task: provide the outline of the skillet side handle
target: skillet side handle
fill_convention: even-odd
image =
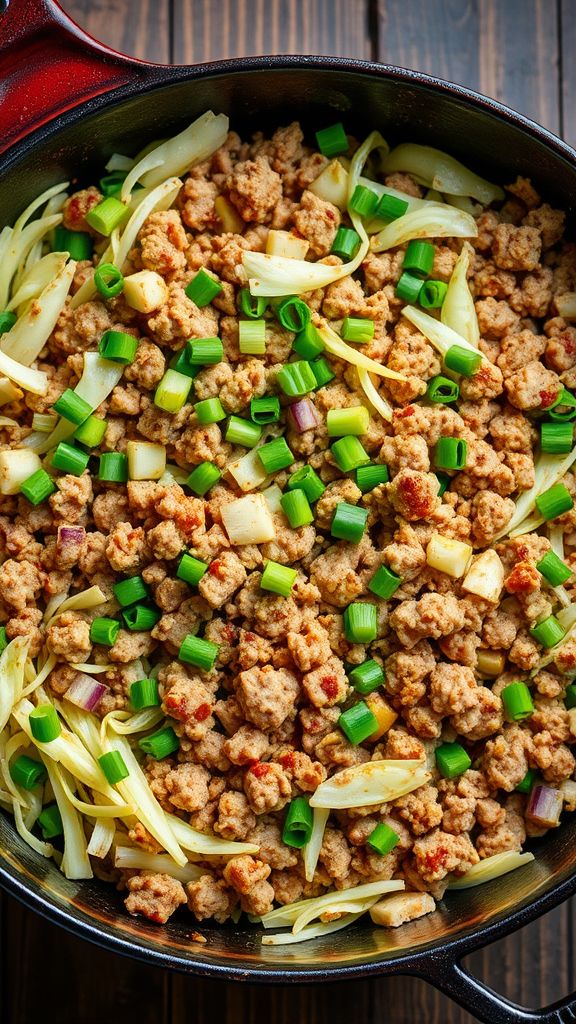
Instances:
[[[447,956],[434,956],[418,970],[418,975],[455,1001],[477,1020],[486,1024],[574,1024],[576,1020],[576,992],[559,1001],[541,1009],[529,1009],[512,1002],[497,993],[467,971],[460,962],[455,962]]]
[[[54,0],[0,0],[0,154],[24,137],[53,118],[83,102],[122,85],[152,79],[158,66],[124,56],[96,41],[79,27]]]

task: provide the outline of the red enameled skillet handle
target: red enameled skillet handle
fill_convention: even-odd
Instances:
[[[120,54],[95,40],[80,28],[54,0],[0,0],[0,153],[51,119],[87,100],[132,81],[144,79],[155,66]]]
[[[471,974],[447,952],[444,956],[435,955],[419,974],[441,991],[466,1009],[475,1019],[486,1024],[574,1024],[576,1020],[576,994],[572,994],[553,1004],[539,1009],[525,1008],[504,998]]]

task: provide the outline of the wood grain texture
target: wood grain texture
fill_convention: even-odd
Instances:
[[[296,53],[336,54],[370,59],[372,51],[369,30],[369,0],[273,0],[222,0],[218,3],[173,0],[175,33],[174,44],[174,60],[179,63],[192,63],[226,57],[255,54]]]
[[[448,0],[425,2],[421,0],[378,0],[378,54],[381,61],[403,65],[433,74],[479,90],[502,101],[535,119],[556,132],[560,128],[558,67],[559,59],[558,29],[559,19],[555,0],[463,0],[459,3]],[[571,0],[565,0],[574,14],[574,6]]]
[[[63,5],[92,35],[135,56],[189,63],[243,54],[300,52],[369,57],[416,68],[486,91],[557,131],[563,124],[567,140],[576,143],[576,1],[568,0],[267,0],[63,0]],[[103,1020],[133,1024],[252,1024],[338,1024],[347,1019],[363,1024],[474,1024],[474,1019],[418,979],[394,978],[327,986],[285,987],[242,986],[166,974],[108,954],[70,937],[5,897],[2,921],[2,1024],[34,1024],[45,1015],[45,1005],[59,1006],[58,1024],[99,1024]],[[576,984],[573,936],[575,903],[562,906],[520,932],[469,958],[469,968],[496,990],[526,1005],[539,1005],[560,998]]]

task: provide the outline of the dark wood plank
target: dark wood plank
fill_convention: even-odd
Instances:
[[[576,44],[576,10],[573,0],[558,0],[560,9],[559,32],[561,51],[561,82],[562,126],[563,136],[570,145],[576,145],[576,68],[574,62],[574,55]]]
[[[418,69],[477,89],[503,101],[557,132],[560,126],[558,98],[558,17],[555,0],[465,0],[459,4],[446,0],[378,0],[378,60]],[[564,0],[565,4],[574,11],[572,0]]]
[[[10,898],[3,900],[1,988],[2,1004],[0,1018],[4,1024],[36,1024],[41,1019],[47,1020],[47,1006],[52,1008],[52,1019],[60,1024],[96,1024],[108,1020],[122,1020],[123,1024],[169,1024],[170,977],[167,973],[101,950],[48,923]]]
[[[171,60],[170,44],[171,0],[96,0],[62,0],[61,6],[87,31],[100,41],[129,55],[154,62],[167,63]]]
[[[371,53],[368,0],[236,0],[204,1],[174,0],[174,17],[175,31],[174,60],[178,63],[193,63],[238,55],[282,53],[316,53],[369,58]]]

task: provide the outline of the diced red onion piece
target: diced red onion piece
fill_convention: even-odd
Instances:
[[[544,785],[539,785],[532,788],[526,811],[526,817],[536,824],[544,828],[554,827],[558,825],[563,804],[563,799],[561,791]]]
[[[289,406],[288,411],[294,428],[298,433],[302,433],[317,426],[320,421],[316,410],[312,402],[308,398],[304,398]]]
[[[58,527],[57,544],[59,548],[81,547],[83,545],[86,535],[85,529],[80,526],[62,526]]]
[[[71,685],[65,694],[65,699],[85,710],[89,711],[93,711],[96,707],[109,687],[87,674],[83,673],[77,673],[76,677]]]

